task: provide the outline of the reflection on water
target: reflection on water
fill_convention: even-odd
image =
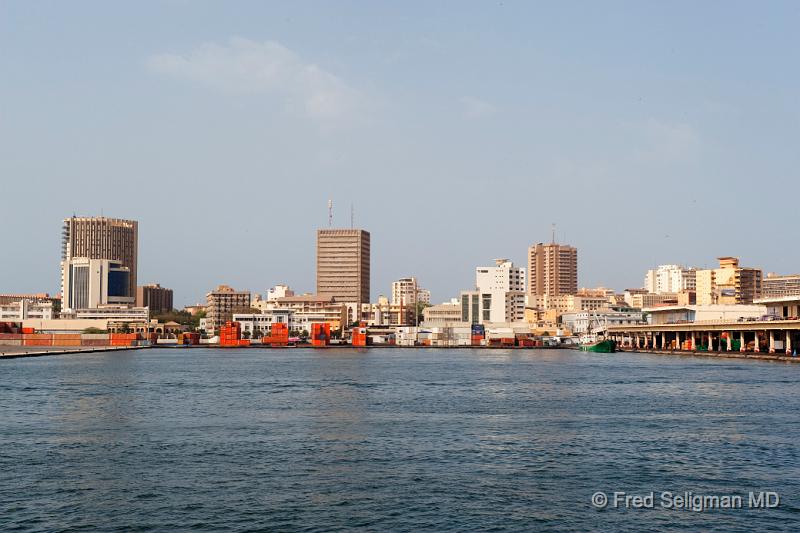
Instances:
[[[797,516],[799,415],[793,407],[800,366],[633,354],[599,355],[557,350],[273,350],[154,349],[149,351],[2,361],[0,388],[0,528],[26,530],[192,529],[214,531],[222,529],[326,530],[341,528],[418,530],[555,529],[565,530],[670,528],[687,530],[792,529]],[[754,489],[777,490],[785,503],[770,512],[596,511],[588,500],[595,490],[641,492],[664,490],[727,493]]]

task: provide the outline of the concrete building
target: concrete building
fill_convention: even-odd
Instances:
[[[136,296],[138,245],[138,221],[100,217],[71,217],[63,221],[62,240],[62,270],[72,258],[104,259],[118,262],[130,272],[127,296],[134,300]],[[64,288],[62,284],[62,300],[66,301]],[[62,271],[62,283],[65,278]]]
[[[73,257],[62,263],[62,271],[63,275],[62,284],[64,296],[62,314],[81,309],[92,309],[107,305],[129,306],[134,304],[135,298],[130,296],[130,270],[119,261],[104,259],[92,259],[85,257]]]
[[[340,302],[370,303],[370,233],[360,229],[319,229],[317,233],[316,266],[317,278],[317,294],[331,296]]]
[[[10,294],[0,294],[0,305],[10,304],[22,301],[27,301],[33,303],[47,303],[51,304],[54,318],[59,316],[61,308],[61,297],[52,297],[47,293],[21,294]]]
[[[458,304],[446,303],[426,307],[423,311],[423,326],[427,327],[442,326],[452,323],[462,322],[462,307]],[[468,323],[468,321],[463,321]]]
[[[672,264],[674,265],[661,265],[654,269],[648,270],[645,276],[644,287],[649,293],[656,294],[673,294],[688,290],[692,291],[696,289],[696,269]]]
[[[278,309],[274,308],[261,313],[255,314],[244,314],[234,313],[233,320],[240,323],[242,333],[249,332],[250,336],[254,336],[258,337],[271,335],[272,325],[276,323],[285,323],[290,331],[301,329],[306,329],[299,327],[294,322],[294,310],[287,308]]]
[[[710,305],[668,306],[653,308],[647,308],[643,310],[649,317],[647,322],[653,325],[685,324],[726,321],[730,322],[747,321],[760,318],[767,314],[767,307],[763,305],[737,305],[733,304],[723,305]]]
[[[150,284],[137,287],[136,300],[135,306],[140,307],[148,307],[151,315],[166,313],[173,311],[173,290],[162,287],[158,284]]]
[[[609,307],[612,304],[607,296],[588,296],[566,295],[549,296],[545,295],[528,296],[526,306],[543,311],[554,310],[558,313],[595,310]]]
[[[576,294],[578,287],[578,254],[577,249],[571,246],[554,243],[547,244],[539,243],[528,248],[528,295],[547,295],[554,296],[566,294]]]
[[[648,293],[642,294],[635,294],[631,295],[629,305],[634,308],[640,309],[658,306],[661,305],[677,305],[679,302],[679,295],[676,293]]]
[[[20,322],[27,319],[34,319],[51,320],[55,318],[55,312],[53,302],[36,302],[28,300],[20,300],[15,302],[0,304],[0,321],[9,321]]]
[[[267,296],[266,300],[270,302],[274,301],[280,298],[295,296],[295,292],[286,285],[279,284],[271,288],[267,291]]]
[[[418,300],[418,293],[419,289],[417,281],[415,277],[405,277],[407,278],[402,278],[392,283],[391,302],[393,304],[402,304],[414,306]]]
[[[251,296],[250,291],[237,291],[226,285],[220,285],[214,290],[206,294],[207,303],[206,314],[206,319],[207,331],[209,335],[213,334],[219,330],[227,321],[231,321],[234,313],[246,313],[250,310]]]
[[[426,289],[418,289],[417,294],[417,301],[422,304],[429,305],[431,304],[431,291]]]
[[[561,321],[563,326],[574,334],[579,335],[604,332],[610,327],[629,325],[636,325],[644,323],[642,310],[637,309],[621,307],[619,308],[609,308],[591,311],[580,311],[565,313],[561,316]]]
[[[800,274],[790,275],[778,275],[774,273],[769,273],[762,281],[761,298],[782,298],[796,296],[800,296]]]
[[[494,267],[476,267],[476,289],[481,295],[482,303],[488,303],[488,308],[482,306],[480,323],[493,322],[507,323],[525,320],[525,299],[526,273],[524,268],[514,266],[512,262],[507,259],[496,259]]]
[[[184,307],[183,310],[193,316],[201,312],[206,312],[207,306],[202,304],[196,303],[196,304]]]
[[[338,301],[333,296],[327,295],[304,294],[300,295],[283,297],[276,300],[274,309],[289,309],[293,311],[292,329],[310,332],[312,323],[330,323],[332,330],[339,330],[343,324],[348,324],[358,319],[348,316],[348,305]]]
[[[719,257],[719,268],[713,269],[698,270],[696,276],[697,287],[696,292],[696,300],[698,305],[730,304],[752,304],[754,300],[761,297],[762,273],[760,269],[740,267],[738,257]]]

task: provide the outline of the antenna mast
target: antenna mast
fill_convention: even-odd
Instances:
[[[354,229],[354,206],[351,202],[351,214],[350,219],[351,225],[351,229]]]
[[[329,199],[328,202],[328,218],[329,228],[333,227],[332,226],[333,210],[333,203],[331,199]]]
[[[554,223],[551,224],[552,230],[552,244],[555,244],[555,240],[556,224]]]

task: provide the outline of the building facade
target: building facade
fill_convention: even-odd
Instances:
[[[63,312],[67,313],[74,310],[83,309],[93,309],[103,306],[115,305],[120,306],[129,306],[134,304],[135,298],[130,296],[130,270],[119,261],[104,259],[92,259],[84,257],[74,257],[63,262],[62,271],[63,275],[62,284],[64,293],[63,306]]]
[[[418,300],[418,296],[419,288],[415,277],[405,277],[407,278],[402,278],[392,283],[391,303],[394,304],[415,305]]]
[[[129,283],[127,296],[135,300],[136,294],[138,249],[138,221],[101,217],[71,217],[63,221],[62,240],[62,268],[73,258],[83,257],[90,259],[102,259],[116,261],[129,270]],[[64,300],[64,288],[62,284],[62,300]]]
[[[577,293],[578,288],[578,254],[577,249],[571,246],[554,243],[547,244],[539,243],[528,248],[528,295],[539,295],[546,294],[552,296]]]
[[[696,277],[696,301],[698,306],[721,304],[752,304],[755,299],[761,298],[762,278],[762,271],[758,269],[739,266],[739,259],[735,257],[719,257],[719,268],[698,270]]]
[[[158,284],[150,284],[137,287],[136,302],[136,307],[149,307],[151,315],[166,313],[173,311],[173,290],[162,287]]]
[[[317,294],[331,296],[340,302],[370,303],[370,233],[360,229],[319,229],[317,233],[316,266],[317,277],[316,290]]]
[[[648,270],[645,276],[644,287],[649,293],[657,294],[672,293],[678,293],[682,291],[690,291],[696,289],[696,269],[692,268],[688,268],[678,265],[661,265],[654,269]]]
[[[226,322],[231,321],[234,313],[246,313],[250,310],[251,296],[250,291],[237,291],[226,285],[221,285],[207,294],[206,319],[207,333],[211,335],[215,333]]]
[[[29,319],[34,319],[51,320],[55,318],[55,312],[53,302],[36,302],[28,300],[20,300],[15,302],[0,304],[0,321],[21,321]]]
[[[770,272],[762,281],[762,285],[761,298],[782,298],[794,296],[800,296],[800,274],[790,275],[778,275]]]
[[[445,303],[426,307],[423,311],[423,326],[430,327],[462,322],[462,309],[460,304]]]

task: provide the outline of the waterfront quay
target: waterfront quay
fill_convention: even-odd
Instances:
[[[745,321],[718,320],[687,323],[629,325],[609,327],[607,333],[608,338],[615,341],[620,347],[634,350],[739,353],[795,355],[800,337],[800,320],[757,320]]]
[[[151,346],[115,346],[93,347],[58,347],[54,346],[50,347],[38,346],[4,346],[0,345],[0,360],[31,357],[36,357],[73,354],[83,354],[112,351],[127,350],[137,350],[149,348]]]

